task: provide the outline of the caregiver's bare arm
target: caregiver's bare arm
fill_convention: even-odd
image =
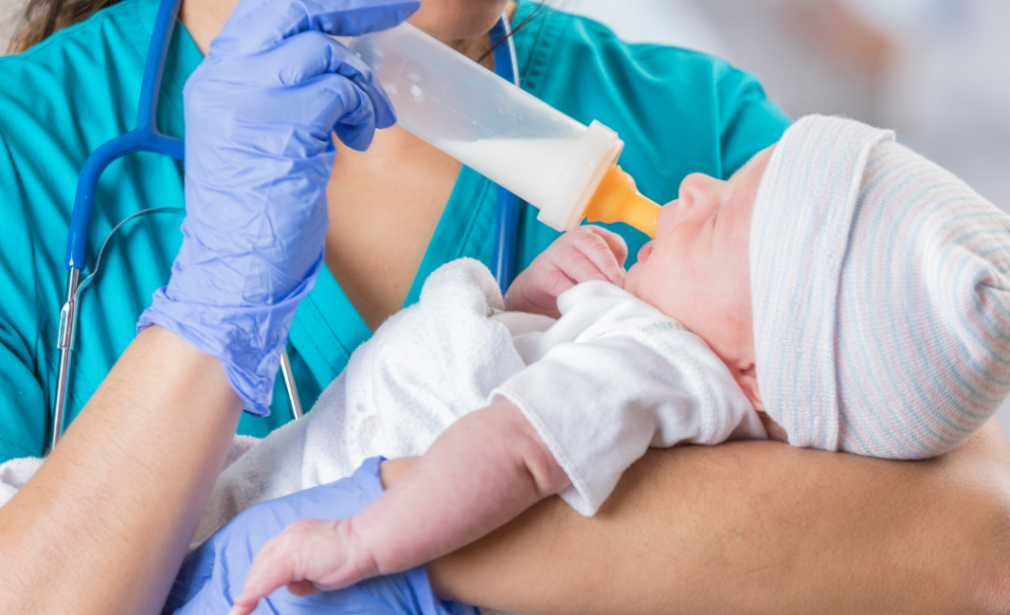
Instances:
[[[73,613],[81,615],[140,615],[159,612],[226,455],[241,412],[241,403],[225,378],[220,362],[196,350],[165,330],[154,325],[138,335],[67,432],[60,444],[35,476],[0,513],[0,613]]]
[[[965,445],[941,458],[924,462],[896,462],[793,448],[767,441],[653,451],[628,471],[597,517],[583,518],[556,498],[546,500],[503,529],[468,548],[428,565],[434,585],[441,596],[523,613],[632,615],[663,613],[765,613],[778,615],[819,613],[955,614],[1010,613],[1010,446],[994,420]]]

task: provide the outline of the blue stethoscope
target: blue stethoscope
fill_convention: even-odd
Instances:
[[[70,362],[75,338],[76,320],[81,292],[94,278],[99,269],[102,256],[111,236],[127,221],[144,214],[169,211],[183,213],[184,207],[158,207],[133,214],[114,227],[100,249],[94,270],[87,278],[81,281],[88,245],[88,234],[97,183],[103,171],[116,159],[138,152],[151,152],[170,156],[181,161],[184,157],[184,145],[182,140],[163,135],[156,129],[157,106],[164,66],[182,0],[162,0],[157,15],[143,75],[136,129],[113,139],[96,149],[85,162],[80,174],[70,224],[64,265],[68,271],[66,301],[60,312],[58,340],[60,355],[56,400],[54,408],[51,448],[55,446],[63,434],[68,391]],[[499,186],[496,222],[494,272],[503,294],[513,280],[519,209],[519,198]],[[515,49],[504,14],[490,33],[497,75],[518,85]],[[286,350],[282,355],[281,370],[287,391],[293,419],[301,418],[302,410]],[[508,44],[498,44],[505,38]]]

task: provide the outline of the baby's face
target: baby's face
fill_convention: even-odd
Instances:
[[[681,184],[678,199],[663,206],[657,223],[656,238],[641,248],[637,262],[628,272],[624,288],[664,312],[704,339],[729,367],[749,396],[756,395],[756,381],[752,392],[743,380],[754,375],[754,342],[750,285],[749,240],[751,217],[758,189],[773,149],[769,148],[756,155],[726,182],[700,174],[689,175]]]

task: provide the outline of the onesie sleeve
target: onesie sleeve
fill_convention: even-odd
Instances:
[[[764,431],[757,416],[726,367],[700,338],[671,321],[663,321],[582,341],[578,340],[555,345],[541,358],[491,392],[515,403],[536,429],[570,479],[573,485],[559,495],[576,510],[587,517],[595,513],[613,490],[624,470],[652,447],[670,447],[679,443],[716,444],[736,435],[764,438]]]

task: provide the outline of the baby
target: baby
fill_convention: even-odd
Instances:
[[[636,264],[623,277],[621,244],[607,233],[585,230],[565,236],[522,273],[507,293],[506,307],[561,317],[546,328],[532,320],[507,322],[522,365],[490,391],[488,405],[455,421],[404,475],[363,512],[345,521],[299,521],[266,544],[257,556],[231,615],[250,613],[260,599],[284,584],[297,594],[342,588],[371,576],[410,569],[484,536],[544,498],[558,493],[581,514],[593,515],[614,487],[621,473],[650,446],[719,442],[736,437],[781,439],[797,446],[899,459],[939,456],[963,442],[991,416],[1010,389],[1010,218],[943,170],[894,142],[893,134],[843,119],[814,116],[798,121],[775,147],[760,153],[726,182],[695,174],[683,180],[679,199],[662,208],[655,239],[642,248]],[[597,279],[566,290],[573,280]]]

